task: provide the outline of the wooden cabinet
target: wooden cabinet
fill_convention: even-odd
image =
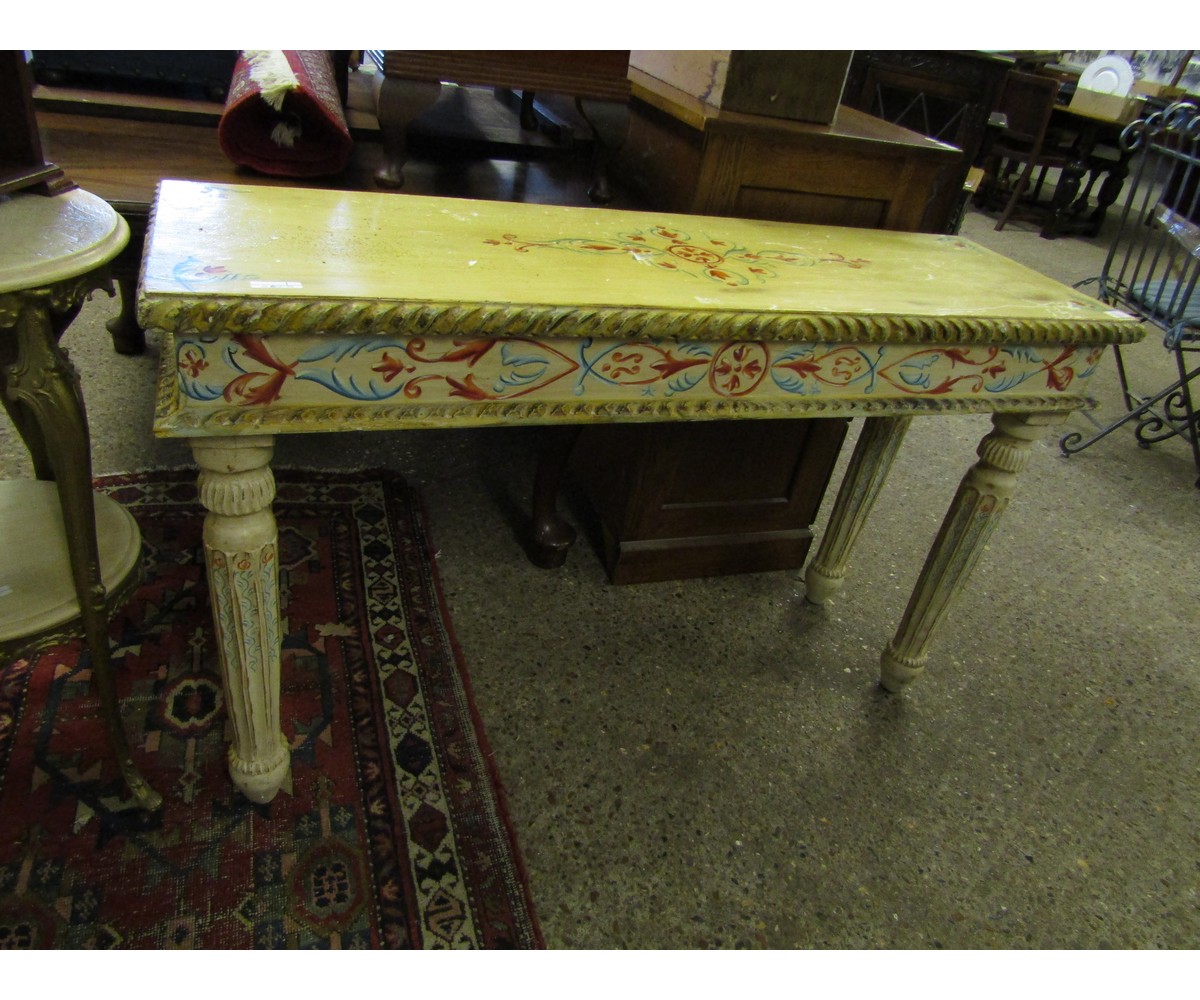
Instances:
[[[814,522],[846,432],[845,419],[588,427],[576,444],[577,467],[594,472],[586,486],[600,523],[607,569],[613,582],[628,583],[802,567],[810,546]],[[954,148],[843,106],[832,124],[821,125],[720,110],[633,69],[630,132],[614,163],[614,175],[622,191],[640,208],[663,211],[913,231],[946,222],[929,216],[939,186],[957,179],[961,154]]]
[[[612,582],[619,584],[798,568],[803,564],[813,538],[812,528],[848,427],[847,418],[828,419],[707,422],[693,424],[623,425],[584,428],[577,448],[587,451],[587,460],[581,463],[589,495],[600,520],[604,558]]]
[[[616,159],[615,172],[625,193],[646,207],[681,212],[912,231],[937,228],[945,219],[925,217],[934,194],[957,176],[962,159],[958,149],[842,105],[833,124],[823,125],[718,110],[647,75],[631,70],[633,93],[629,134]]]
[[[987,133],[987,123],[1013,60],[985,53],[965,51],[870,51],[855,51],[850,65],[842,101],[862,111],[952,145],[964,152],[954,175],[939,188],[920,227],[926,231],[955,232],[964,200],[962,190],[968,171],[977,161]]]

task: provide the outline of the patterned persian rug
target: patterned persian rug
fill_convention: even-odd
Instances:
[[[209,616],[194,475],[189,471],[106,477],[97,485],[128,507],[142,528],[146,566],[142,585],[112,620],[114,659],[124,718],[139,768],[167,801],[150,823],[131,808],[107,747],[86,650],[78,641],[0,667],[0,948],[543,948],[504,802],[440,591],[419,499],[391,473],[277,473],[284,646],[281,718],[292,749],[292,778],[270,804],[255,806],[234,790],[225,770],[227,722]]]

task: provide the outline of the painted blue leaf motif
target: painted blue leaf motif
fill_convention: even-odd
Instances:
[[[669,391],[673,394],[687,392],[703,381],[707,370],[703,369],[690,369],[682,372],[668,380],[667,384]]]
[[[239,350],[236,344],[232,343],[228,343],[222,349],[222,360],[232,368],[244,374],[248,370],[239,362]]]
[[[1019,372],[1017,373],[1011,373],[1003,377],[998,377],[986,385],[987,392],[1003,392],[1026,381],[1030,376],[1031,372]]]
[[[499,393],[507,389],[520,388],[534,384],[544,377],[550,366],[550,361],[545,355],[529,353],[529,345],[522,345],[521,349],[510,343],[504,343],[501,348],[501,361],[504,369],[494,384],[494,390]]]
[[[181,389],[187,397],[200,401],[207,402],[219,398],[223,392],[222,388],[204,384],[189,378],[181,378]]]
[[[771,373],[773,379],[777,386],[787,392],[798,395],[808,395],[810,386],[807,380],[802,378],[792,370],[785,368],[773,368]],[[815,383],[811,387],[815,392],[816,388]]]
[[[381,379],[370,378],[365,386],[359,384],[356,378],[345,379],[335,370],[308,369],[295,375],[296,380],[314,382],[345,398],[361,401],[376,401],[386,399],[396,395],[404,389],[405,381],[397,380],[390,384]]]
[[[929,372],[920,366],[912,365],[900,368],[898,373],[903,382],[910,386],[920,388],[928,388],[930,384]]]
[[[549,366],[545,359],[527,358],[518,362],[508,365],[497,381],[497,392],[504,388],[517,388],[536,383],[543,377]]]
[[[364,352],[368,353],[393,348],[403,348],[396,341],[386,338],[371,338],[367,339],[351,338],[334,338],[326,342],[320,343],[299,355],[297,361],[303,363],[312,363],[329,359],[340,361],[348,357],[353,357]]]
[[[917,361],[909,361],[897,369],[897,373],[902,381],[907,385],[918,388],[929,388],[931,379],[929,371],[938,361],[938,355],[930,355]]]

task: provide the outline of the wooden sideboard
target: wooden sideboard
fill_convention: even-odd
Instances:
[[[819,421],[743,421],[735,427],[719,423],[585,427],[575,447],[575,460],[598,518],[605,561],[612,582],[625,583],[801,568],[812,543],[812,528],[848,427],[845,418]],[[614,178],[631,202],[643,208],[672,212],[910,231],[944,226],[946,220],[928,215],[942,184],[959,182],[960,153],[951,147],[843,105],[832,125],[821,125],[720,110],[633,68],[629,134],[614,163]]]

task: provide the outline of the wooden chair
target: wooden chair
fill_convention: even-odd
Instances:
[[[1200,296],[1194,295],[1200,272],[1200,108],[1183,101],[1130,124],[1122,134],[1122,144],[1133,153],[1129,186],[1119,225],[1100,275],[1080,283],[1080,287],[1095,283],[1100,300],[1135,314],[1163,331],[1164,346],[1174,357],[1177,379],[1147,394],[1132,390],[1129,366],[1119,347],[1113,349],[1126,412],[1087,438],[1075,431],[1060,439],[1060,449],[1067,455],[1079,452],[1124,425],[1134,423],[1136,440],[1143,448],[1178,435],[1189,441],[1198,474],[1200,470],[1200,416],[1191,387],[1200,375],[1200,365],[1189,368],[1189,357],[1200,354]]]
[[[994,207],[1003,201],[1003,208],[994,230],[1001,231],[1021,204],[1036,170],[1040,173],[1033,194],[1033,212],[1041,216],[1036,200],[1048,170],[1067,166],[1070,149],[1061,145],[1049,127],[1059,85],[1058,81],[1050,77],[1011,71],[1006,78],[998,102],[996,116],[1001,123],[999,132],[993,139],[985,155],[984,168],[987,176],[978,198],[982,208]]]

